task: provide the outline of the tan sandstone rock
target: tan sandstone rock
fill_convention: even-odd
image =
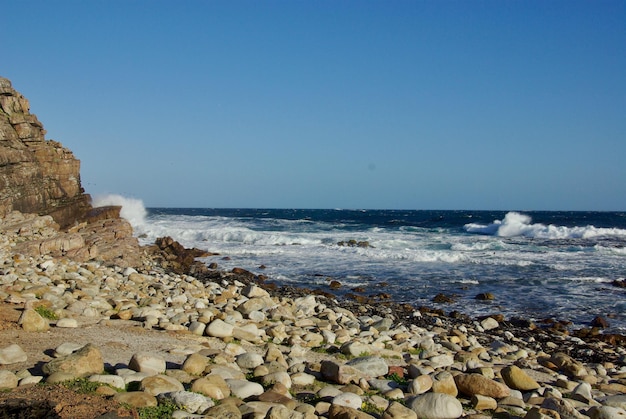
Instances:
[[[90,343],[73,353],[64,357],[55,359],[47,363],[43,368],[44,373],[50,375],[56,372],[59,372],[71,374],[75,377],[86,377],[95,374],[99,374],[103,372],[104,368],[103,358],[100,350]]]

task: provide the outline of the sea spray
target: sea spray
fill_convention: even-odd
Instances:
[[[92,203],[93,207],[112,206],[121,206],[120,216],[128,221],[132,226],[136,232],[142,228],[146,223],[147,211],[142,200],[123,196],[115,194],[109,194],[94,197]]]
[[[171,236],[187,247],[195,247],[221,255],[206,258],[206,263],[218,263],[219,269],[228,270],[238,267],[260,273],[258,266],[264,265],[262,273],[276,283],[327,289],[330,280],[337,280],[342,286],[334,292],[345,295],[357,287],[365,289],[368,295],[382,292],[401,302],[439,307],[447,311],[457,310],[473,316],[501,313],[508,317],[514,316],[538,319],[549,317],[571,320],[583,327],[596,315],[611,316],[611,330],[626,331],[626,303],[622,289],[608,285],[611,281],[622,279],[626,270],[626,215],[622,213],[572,212],[542,212],[518,213],[498,211],[304,210],[262,209],[161,208],[148,210],[148,215],[135,230],[142,244],[152,244],[157,237]],[[453,303],[438,305],[431,300],[439,293],[457,296]],[[486,292],[494,293],[496,300],[490,303],[476,302],[475,295]],[[337,245],[352,240],[369,242],[370,247],[364,248]],[[124,198],[113,203],[122,204],[132,202]]]
[[[566,226],[548,225],[537,223],[533,224],[530,216],[516,212],[508,212],[505,216],[503,220],[496,220],[492,223],[487,225],[475,223],[470,223],[463,226],[468,233],[491,235],[502,237],[523,237],[545,239],[588,239],[605,236],[621,236],[626,238],[626,230],[617,228],[599,228],[592,225],[567,227]]]

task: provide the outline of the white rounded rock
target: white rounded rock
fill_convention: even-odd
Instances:
[[[264,363],[263,357],[259,354],[247,352],[236,356],[236,361],[237,365],[241,368],[248,369],[253,369],[260,365]]]
[[[348,392],[344,392],[332,398],[332,405],[336,405],[353,408],[354,409],[360,409],[363,402],[361,397],[354,393]]]
[[[27,359],[27,355],[24,351],[18,344],[12,344],[4,348],[0,349],[0,365],[12,364],[13,363],[25,362]]]
[[[258,383],[252,382],[245,380],[227,379],[225,380],[229,387],[231,391],[232,395],[239,398],[243,400],[253,396],[257,396],[263,393],[264,389],[262,385]]]
[[[56,323],[56,327],[61,328],[76,328],[78,327],[78,323],[76,319],[70,318],[61,318],[63,319],[59,319]]]
[[[111,375],[97,374],[89,377],[89,381],[99,383],[106,384],[112,387],[119,389],[125,389],[126,384],[124,378],[120,376],[116,375]]]
[[[455,397],[441,393],[427,393],[407,400],[407,406],[416,413],[419,418],[430,419],[455,419],[461,417],[463,414],[463,408],[459,400]]]
[[[0,370],[0,390],[9,390],[18,387],[18,379],[16,375],[12,372],[4,370]]]
[[[211,322],[207,327],[205,333],[206,335],[219,338],[230,337],[233,335],[234,326],[225,322],[220,319],[216,319]]]
[[[150,374],[163,374],[166,370],[166,362],[163,357],[143,352],[133,354],[129,363],[128,366],[131,369],[138,372],[142,372]]]

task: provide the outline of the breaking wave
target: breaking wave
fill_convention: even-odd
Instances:
[[[530,216],[516,212],[510,212],[505,215],[504,220],[496,220],[492,223],[487,225],[474,223],[465,224],[464,229],[469,233],[488,235],[503,237],[517,237],[521,236],[529,238],[552,239],[588,239],[597,237],[614,236],[626,237],[626,230],[615,228],[598,228],[592,225],[571,227],[550,225],[538,223],[533,224]]]
[[[121,206],[120,216],[128,221],[132,226],[134,230],[139,229],[146,223],[147,211],[142,200],[123,196],[115,194],[107,194],[107,195],[94,196],[92,203],[93,207],[114,206]]]

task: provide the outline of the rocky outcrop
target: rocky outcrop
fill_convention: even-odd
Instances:
[[[49,216],[38,216],[34,214],[25,214],[15,211],[0,219],[0,234],[6,242],[0,243],[0,257],[8,258],[17,255],[33,257],[43,256],[64,257],[78,262],[95,261],[100,261],[107,265],[115,265],[123,267],[137,267],[143,264],[144,249],[140,247],[137,238],[133,237],[131,225],[125,220],[119,217],[120,207],[95,208],[86,215],[84,221],[64,231],[60,230],[59,225]]]
[[[177,273],[183,273],[198,274],[207,272],[207,266],[203,263],[195,259],[197,258],[211,256],[218,254],[195,248],[188,249],[170,237],[161,237],[156,240],[155,245],[149,247],[148,249],[153,260],[157,261],[161,266]]]
[[[27,256],[39,256],[66,257],[76,261],[96,260],[124,267],[130,266],[137,267],[142,263],[143,253],[129,223],[120,217],[120,207],[91,208],[90,196],[84,192],[80,180],[80,163],[71,152],[56,141],[45,140],[45,130],[35,115],[30,113],[28,100],[13,88],[9,80],[0,77],[0,233],[14,237],[15,244],[10,252]]]
[[[56,141],[45,140],[45,130],[35,115],[30,113],[28,100],[13,88],[9,79],[0,77],[0,218],[15,210],[25,213],[33,213],[41,215],[50,215],[62,229],[72,224],[90,209],[90,196],[84,193],[80,180],[80,163],[71,152]]]

